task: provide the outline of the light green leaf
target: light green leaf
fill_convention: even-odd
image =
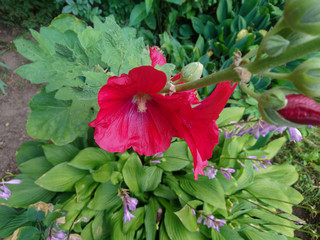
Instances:
[[[229,108],[224,108],[222,112],[220,113],[219,117],[216,122],[219,127],[223,126],[235,121],[236,122],[238,122],[242,117],[244,113],[245,108],[241,107],[227,107]]]
[[[50,170],[35,181],[35,183],[42,187],[51,191],[62,192],[68,191],[72,191],[75,183],[82,178],[87,174],[87,171],[77,169],[68,165],[67,163],[62,163],[55,166]]]
[[[217,208],[226,209],[223,189],[220,183],[217,179],[209,179],[208,177],[204,176],[199,176],[199,180],[194,180],[192,175],[189,176],[185,176],[181,178],[180,179],[180,184],[181,188],[191,195],[212,205]]]
[[[146,234],[146,240],[151,240],[155,239],[156,229],[157,212],[160,207],[158,202],[157,202],[155,198],[150,198],[149,202],[145,206],[145,217],[144,221]]]
[[[20,38],[20,39],[13,40],[18,52],[24,56],[26,58],[32,61],[42,60],[46,55],[36,43]]]
[[[113,153],[110,153],[100,148],[89,147],[82,150],[76,155],[72,161],[68,163],[69,165],[79,169],[92,170],[96,169],[100,167],[104,164],[115,160]]]
[[[28,175],[33,178],[36,179],[53,167],[53,165],[49,162],[47,160],[44,156],[40,157],[39,157],[31,159],[23,163],[18,166],[19,170],[24,174]]]
[[[83,31],[86,28],[87,24],[83,21],[69,14],[61,14],[53,20],[49,27],[54,28],[58,30],[63,33],[64,32],[68,31],[66,30],[71,30],[77,33],[79,33]]]
[[[87,198],[92,195],[92,193],[96,188],[98,184],[98,183],[94,181],[92,177],[89,175],[87,175],[75,183],[75,188],[77,195],[78,202],[79,201],[81,201]]]
[[[161,163],[157,165],[166,171],[177,171],[182,169],[192,162],[192,158],[191,160],[189,153],[188,155],[188,145],[184,141],[182,142],[176,142],[172,143],[168,150],[163,153],[165,161],[161,161]]]
[[[286,240],[287,238],[285,236],[276,234],[276,233],[269,232],[265,232],[250,230],[243,230],[242,232],[246,235],[249,240],[267,240]]]
[[[128,232],[130,233],[125,234],[122,229],[123,225],[123,210],[121,210],[113,214],[113,215],[111,219],[111,230],[112,232],[111,236],[111,240],[130,240],[134,239],[135,232],[134,231]]]
[[[178,217],[186,229],[187,229],[192,232],[196,232],[198,230],[197,219],[196,214],[195,216],[192,212],[192,209],[187,205],[185,205],[182,209],[176,212],[174,212]]]
[[[26,175],[21,174],[20,173],[19,178],[22,182],[20,184],[12,185],[8,185],[8,188],[11,190],[12,194],[8,200],[3,200],[5,199],[0,198],[0,204],[6,204],[9,206],[19,208],[25,208],[29,206],[31,204],[41,201],[47,202],[51,200],[51,198],[56,194],[40,187],[34,183],[34,179]]]
[[[109,162],[100,167],[99,169],[95,170],[91,170],[90,172],[93,178],[96,182],[105,183],[103,182],[108,182],[111,178],[113,171],[116,166],[115,167],[115,163]]]
[[[96,191],[93,199],[89,202],[88,207],[89,208],[95,210],[99,210],[114,209],[118,208],[121,204],[121,198],[117,196],[118,192],[118,185],[114,185],[110,182],[106,182],[108,183],[103,183],[98,187]]]
[[[139,23],[144,20],[147,16],[147,14],[145,2],[142,2],[138,4],[132,9],[130,16],[129,23],[130,26],[133,26]]]
[[[145,176],[144,182],[146,183],[144,191],[152,191],[156,189],[160,183],[162,178],[163,170],[155,166],[150,166],[152,167],[146,167],[144,168]]]
[[[146,13],[148,14],[150,11],[152,7],[153,1],[154,0],[145,0],[145,5]]]
[[[74,125],[72,121],[72,117],[69,110],[71,105],[71,101],[63,101],[55,99],[54,96],[55,93],[46,93],[43,88],[40,93],[39,93],[33,97],[29,104],[31,110],[31,114],[29,115],[26,127],[28,133],[31,137],[41,139],[51,139],[55,144],[60,145],[68,144],[69,143],[79,136],[83,135],[87,131],[90,116],[84,121],[77,125]]]
[[[281,137],[268,143],[269,144],[260,150],[262,150],[268,153],[268,158],[271,159],[275,156],[287,140],[285,137]]]
[[[47,144],[42,146],[45,156],[48,161],[54,165],[60,164],[60,163],[64,162],[68,162],[74,158],[77,154],[79,151],[79,149],[73,145],[71,144],[60,146],[52,144]]]

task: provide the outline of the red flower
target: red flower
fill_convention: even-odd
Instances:
[[[284,118],[294,123],[318,126],[320,125],[320,104],[319,104],[311,98],[308,97],[301,94],[288,94],[290,95],[286,95],[287,102],[286,106],[282,109],[277,112]]]
[[[88,125],[95,128],[95,139],[99,146],[104,149],[111,152],[122,152],[131,147],[140,154],[149,156],[166,150],[170,145],[172,137],[184,138],[190,147],[194,160],[194,172],[196,180],[198,174],[203,174],[203,169],[207,164],[207,159],[211,158],[213,148],[218,142],[219,131],[215,122],[234,89],[229,81],[218,85],[212,95],[192,109],[191,104],[198,103],[190,94],[194,95],[194,91],[181,92],[175,93],[171,96],[164,96],[158,93],[165,86],[167,81],[166,76],[163,72],[157,70],[150,66],[143,66],[132,69],[128,74],[123,74],[119,77],[112,77],[108,79],[108,83],[99,91],[98,98],[100,109],[96,119]],[[154,48],[150,54],[152,61],[152,66],[159,64],[163,64],[164,57]]]

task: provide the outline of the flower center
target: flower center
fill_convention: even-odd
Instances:
[[[150,100],[151,98],[148,94],[142,93],[140,94],[138,94],[134,96],[132,101],[133,103],[137,103],[138,111],[141,112],[141,113],[146,112],[147,108],[146,104],[147,100]]]

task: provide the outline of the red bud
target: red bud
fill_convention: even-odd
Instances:
[[[312,99],[306,96],[299,94],[288,94],[290,95],[286,95],[287,102],[286,106],[282,109],[277,111],[282,117],[289,121],[300,124],[311,125],[316,126],[320,125],[320,104],[319,104]]]

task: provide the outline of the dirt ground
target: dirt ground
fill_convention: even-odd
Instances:
[[[24,141],[30,140],[26,132],[25,127],[29,112],[28,103],[34,94],[39,91],[40,87],[39,85],[31,85],[28,80],[23,79],[12,71],[7,71],[7,76],[3,78],[4,75],[3,68],[0,72],[0,79],[9,86],[5,88],[7,95],[0,92],[0,177],[4,176],[6,171],[17,173],[17,167],[15,161],[15,157],[16,151]],[[8,27],[3,24],[0,24],[0,52],[6,51],[0,57],[0,62],[4,63],[14,70],[20,66],[26,64],[28,61],[15,51],[12,41],[23,33],[23,29]]]

